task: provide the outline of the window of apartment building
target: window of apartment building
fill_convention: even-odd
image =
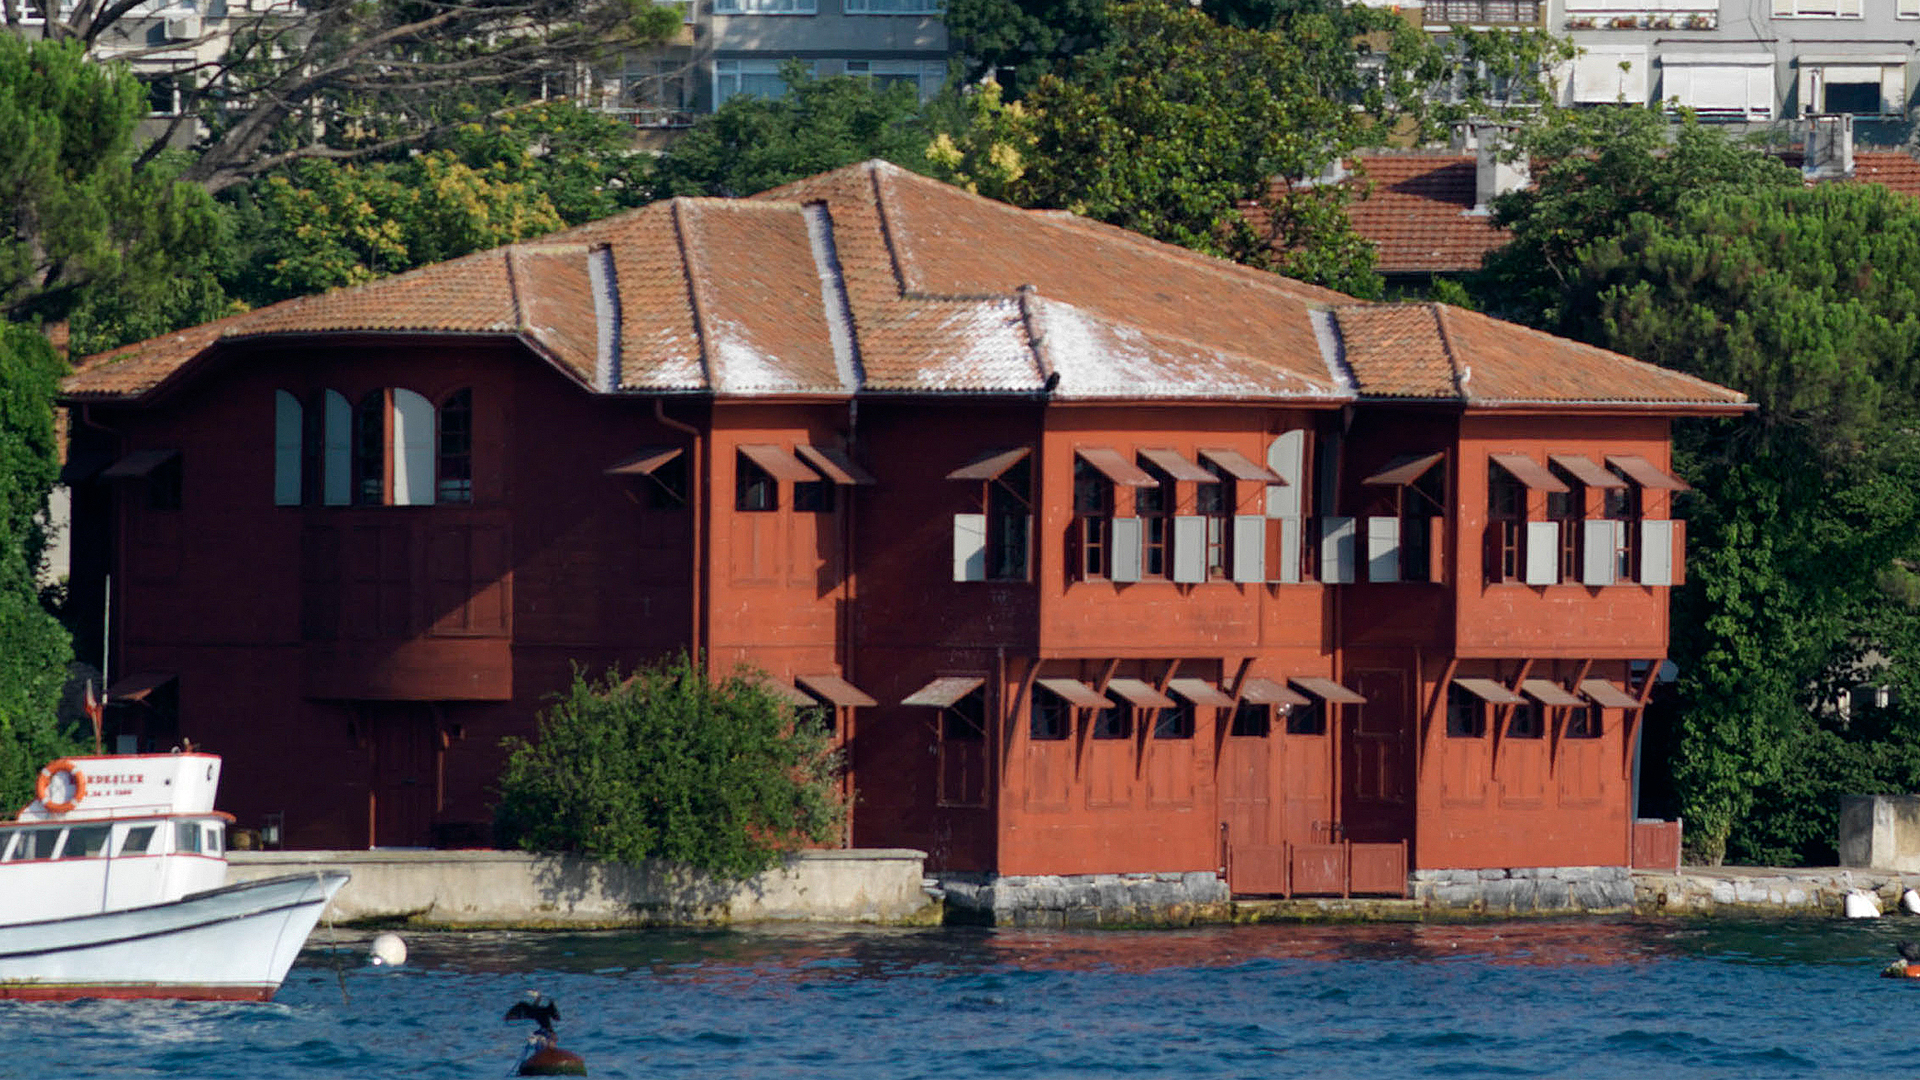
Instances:
[[[778,482],[765,468],[744,454],[736,455],[735,507],[738,512],[771,512],[778,510]]]
[[[900,14],[923,15],[938,15],[944,12],[943,0],[845,0],[844,10],[847,15],[889,15]],[[944,63],[942,66],[942,77],[944,77]]]
[[[1232,715],[1228,734],[1235,737],[1265,737],[1269,735],[1271,727],[1272,706],[1266,704],[1249,701],[1241,701],[1236,707]]]
[[[1030,450],[1025,447],[987,452],[946,475],[948,479],[978,484],[977,510],[953,515],[954,581],[1023,581],[1028,578],[1032,515]]]
[[[742,95],[776,100],[786,95],[788,89],[782,73],[785,60],[715,60],[714,65],[714,103],[716,108],[732,97]],[[813,9],[810,0],[805,11],[787,12],[794,14],[812,14]],[[813,73],[814,64],[805,65],[808,72]]]
[[[1863,18],[1864,0],[1772,0],[1772,15],[1777,18]]]
[[[1448,688],[1446,710],[1446,733],[1449,737],[1478,738],[1485,735],[1485,703],[1477,696],[1456,684]]]
[[[1568,104],[1577,105],[1600,105],[1620,103],[1645,105],[1650,93],[1650,69],[1649,51],[1646,45],[1601,46],[1587,44],[1579,56],[1571,61],[1567,89]],[[1568,10],[1570,16],[1592,18],[1595,22],[1639,14],[1612,10],[1596,0],[1586,0],[1577,6],[1570,0]]]
[[[817,10],[817,0],[714,0],[713,12],[718,15],[741,14],[776,15],[814,15]],[[738,63],[759,64],[765,61],[720,61],[724,63]],[[776,68],[780,62],[772,61]]]
[[[1050,690],[1037,686],[1032,691],[1029,734],[1031,739],[1038,741],[1057,741],[1069,738],[1071,723],[1071,707],[1068,702]]]
[[[1491,462],[1488,471],[1487,536],[1486,545],[1486,580],[1490,582],[1508,582],[1520,580],[1522,571],[1527,489],[1515,476]]]
[[[1195,718],[1193,705],[1183,702],[1174,706],[1159,708],[1155,714],[1153,732],[1153,737],[1157,739],[1189,739],[1193,737],[1195,729]]]
[[[1665,53],[1661,58],[1662,82],[1659,99],[1674,101],[1678,106],[1691,109],[1701,120],[1740,121],[1771,120],[1774,114],[1775,92],[1773,54],[1759,53]]]
[[[843,66],[844,73],[850,77],[871,78],[885,88],[898,84],[912,87],[920,100],[925,101],[936,95],[944,84],[947,74],[947,64],[943,61],[890,60],[846,60]],[[849,14],[866,14],[872,12],[855,12],[850,9]]]
[[[1084,457],[1075,457],[1073,483],[1074,539],[1078,553],[1074,561],[1077,575],[1083,579],[1108,577],[1110,568],[1110,537],[1114,507],[1113,482]]]
[[[1177,487],[1175,481],[1143,454],[1137,464],[1156,481],[1152,485],[1137,487],[1134,492],[1135,513],[1140,522],[1141,536],[1141,576],[1148,579],[1165,580],[1171,573],[1172,518],[1177,505]]]
[[[149,115],[160,117],[170,117],[180,115],[184,106],[186,94],[192,89],[192,76],[186,73],[167,71],[152,74],[144,78]]]
[[[1798,58],[1798,106],[1801,113],[1843,114],[1904,117],[1907,111],[1907,71],[1905,54],[1890,53],[1877,55],[1803,55]]]

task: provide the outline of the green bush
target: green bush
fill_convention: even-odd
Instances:
[[[1729,861],[1758,865],[1836,865],[1839,799],[1849,794],[1906,794],[1920,789],[1920,717],[1902,703],[1892,707],[1858,710],[1851,722],[1808,723],[1787,749],[1778,778],[1755,786],[1752,811],[1736,822],[1728,841]]]
[[[533,851],[570,852],[613,861],[671,860],[725,877],[742,878],[772,866],[784,852],[836,838],[844,816],[838,795],[839,756],[810,711],[797,714],[742,669],[716,684],[685,654],[627,677],[611,670],[595,683],[576,670],[572,685],[541,718],[536,742],[508,738],[509,759],[501,779],[495,825],[502,843]]]

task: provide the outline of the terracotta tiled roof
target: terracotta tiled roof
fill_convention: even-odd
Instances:
[[[746,200],[675,199],[529,242],[474,255],[357,287],[279,304],[90,358],[66,382],[66,394],[78,400],[136,399],[227,343],[269,338],[294,341],[330,334],[469,334],[518,339],[600,393],[694,391],[718,396],[995,393],[1050,394],[1059,399],[1351,401],[1357,397],[1493,402],[1627,402],[1676,411],[1722,408],[1741,401],[1733,392],[1522,328],[1429,305],[1367,305],[1341,294],[1169,246],[1064,213],[1019,210],[875,161],[816,176]]]
[[[1487,213],[1475,213],[1476,159],[1473,154],[1441,153],[1411,153],[1362,157],[1359,161],[1367,183],[1347,210],[1354,229],[1376,247],[1376,269],[1382,273],[1445,272],[1479,268],[1483,254],[1507,242],[1505,231],[1494,228]]]

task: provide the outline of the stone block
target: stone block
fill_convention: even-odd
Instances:
[[[1479,883],[1451,882],[1436,886],[1431,896],[1435,903],[1450,908],[1469,908],[1482,899],[1483,893]]]
[[[1500,880],[1508,878],[1508,871],[1503,868],[1487,868],[1476,871],[1478,878],[1483,881]]]
[[[1534,910],[1543,911],[1565,911],[1573,906],[1570,883],[1556,878],[1547,878],[1536,881],[1536,891],[1534,901]]]

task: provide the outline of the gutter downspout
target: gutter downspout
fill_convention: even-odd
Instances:
[[[695,661],[704,664],[707,652],[704,611],[708,589],[709,566],[705,520],[709,482],[708,447],[700,428],[666,416],[663,397],[654,396],[654,419],[664,426],[687,434],[692,439],[693,481],[689,486],[691,521],[691,593],[689,639]]]

